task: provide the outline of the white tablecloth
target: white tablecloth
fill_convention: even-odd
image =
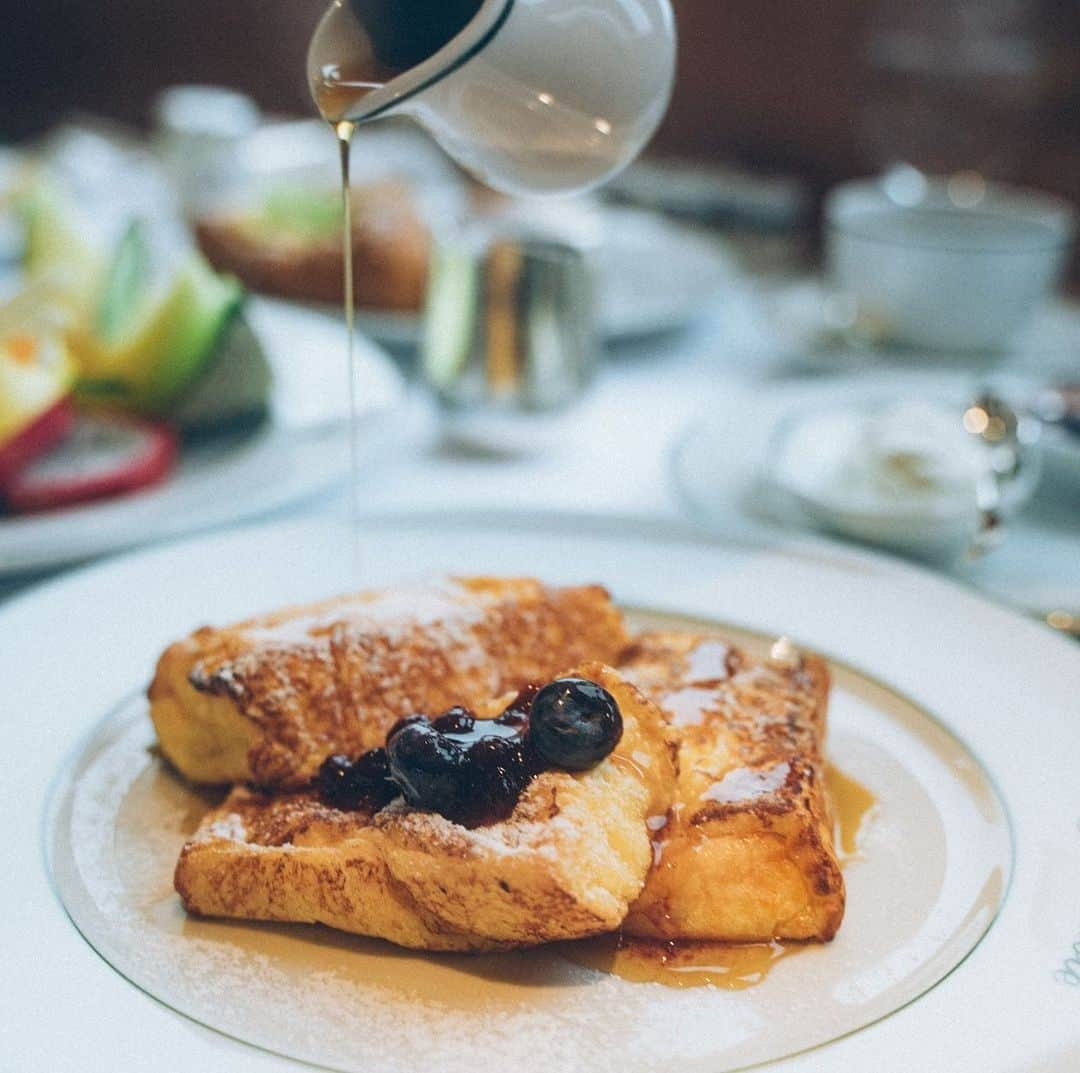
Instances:
[[[485,450],[446,438],[437,411],[421,389],[415,387],[405,409],[367,451],[358,491],[361,513],[509,510],[585,512],[653,519],[686,518],[688,511],[672,480],[671,450],[690,422],[706,417],[712,421],[745,420],[755,398],[799,378],[838,390],[857,385],[867,369],[847,356],[807,358],[778,346],[758,329],[748,330],[748,296],[731,295],[684,332],[652,338],[608,352],[593,389],[577,405],[550,417],[521,419],[516,451]],[[977,566],[956,572],[1004,601],[1035,611],[1057,607],[1080,610],[1080,475],[1071,484],[1042,491],[1002,547]],[[1004,364],[1027,373],[1071,370],[1080,377],[1080,330],[1075,350],[1061,342],[1061,324],[1056,322],[1059,336],[1053,346],[1019,353]],[[351,510],[348,489],[278,512],[279,517],[319,515],[347,518]],[[733,516],[718,535],[747,539],[748,530]],[[924,374],[928,363],[910,355],[902,359],[902,367]],[[30,579],[17,578],[6,581],[0,596],[25,588]],[[884,364],[873,358],[871,369]]]

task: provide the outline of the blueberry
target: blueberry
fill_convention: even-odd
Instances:
[[[387,733],[387,741],[401,730],[408,726],[421,722],[428,722],[428,717],[421,714],[413,714],[402,718],[395,722]]]
[[[522,738],[487,736],[475,741],[468,751],[470,792],[465,818],[466,824],[504,819],[511,813],[530,777],[525,758]]]
[[[397,795],[397,789],[390,779],[390,773],[385,749],[378,748],[365,753],[355,761],[344,755],[336,754],[329,757],[321,765],[317,778],[317,786],[324,801],[333,807],[343,809],[353,809],[365,806],[375,809],[381,808]]]
[[[353,763],[349,757],[336,753],[326,758],[320,767],[317,778],[317,784],[320,794],[327,804],[336,807],[348,807],[355,798],[352,779]]]
[[[497,727],[508,728],[522,735],[526,732],[529,722],[529,717],[526,712],[510,707],[492,721]]]
[[[415,808],[438,812],[451,818],[461,814],[468,797],[468,763],[466,751],[443,735],[426,721],[415,721],[399,728],[387,739],[387,751],[391,776],[400,788],[407,802]]]
[[[590,681],[578,679],[558,679],[543,688],[537,695],[532,707],[529,730],[530,745],[540,757],[550,764],[571,771],[581,771],[593,767],[611,753],[620,740],[623,732],[622,716],[615,698],[602,687]]]
[[[361,755],[354,764],[354,777],[361,782],[373,785],[391,779],[387,754],[385,748],[375,748]]]
[[[523,716],[527,717],[531,710],[536,698],[542,687],[535,683],[530,683],[521,688],[513,701],[509,704],[504,712],[496,721],[502,721],[510,716]]]
[[[453,707],[432,722],[432,726],[439,732],[443,734],[457,734],[462,735],[471,733],[475,726],[475,718],[472,713],[462,707]]]

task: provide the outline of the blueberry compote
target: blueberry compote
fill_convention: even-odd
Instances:
[[[454,708],[433,720],[415,720],[394,729],[387,738],[387,752],[391,774],[410,806],[436,812],[469,827],[503,818],[510,813],[530,777],[526,754],[527,714],[512,707],[494,720],[478,720],[466,709]]]
[[[336,808],[353,809],[364,807],[376,811],[399,794],[398,787],[391,780],[386,750],[378,747],[353,760],[339,753],[328,757],[321,766],[316,781],[321,795],[326,803]]]
[[[569,678],[557,680],[544,687],[527,685],[496,719],[478,719],[465,708],[455,706],[433,720],[419,714],[402,719],[388,732],[385,749],[374,749],[353,762],[342,756],[330,756],[321,767],[317,785],[327,803],[339,808],[381,807],[400,793],[411,807],[440,814],[470,828],[507,818],[533,776],[551,767],[580,772],[598,764],[615,748],[622,736],[622,717],[613,695],[593,682]]]

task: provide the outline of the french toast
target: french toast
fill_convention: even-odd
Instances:
[[[769,660],[759,660],[713,636],[659,631],[640,635],[622,656],[619,669],[659,705],[667,718],[667,733],[677,753],[678,783],[666,826],[655,835],[656,860],[644,889],[622,926],[625,933],[643,938],[728,941],[830,940],[843,918],[845,891],[833,844],[831,820],[825,791],[823,752],[829,682],[825,661],[779,642]]]
[[[546,770],[534,776],[507,819],[469,830],[435,813],[412,810],[400,799],[378,811],[345,811],[327,806],[313,790],[270,796],[248,788],[235,788],[222,806],[211,812],[181,852],[174,883],[187,910],[205,916],[316,923],[421,949],[468,951],[505,949],[597,934],[617,929],[643,886],[652,861],[651,828],[666,811],[674,789],[675,774],[659,708],[617,672],[599,663],[588,663],[569,674],[601,685],[615,697],[623,718],[623,734],[611,755],[586,772]],[[477,706],[477,716],[493,718],[505,705],[506,697]]]
[[[561,668],[589,660],[612,662],[628,640],[621,616],[601,586],[553,588],[532,579],[460,578],[437,583],[362,593],[264,615],[227,628],[204,628],[168,648],[161,657],[147,694],[162,753],[186,778],[203,783],[251,782],[263,788],[298,789],[306,785],[328,753],[357,754],[380,744],[394,721],[413,712],[435,712],[454,704],[477,706],[491,697],[552,676]]]

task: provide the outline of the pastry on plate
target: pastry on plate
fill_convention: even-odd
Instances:
[[[209,213],[195,221],[196,240],[205,256],[220,271],[233,273],[251,290],[290,299],[340,304],[344,290],[343,221],[340,193],[334,189],[277,189],[252,206]],[[354,299],[358,308],[414,312],[422,307],[427,285],[430,233],[411,189],[404,181],[387,180],[354,187],[351,192]]]
[[[825,785],[823,752],[829,684],[828,666],[819,657],[799,653],[786,641],[777,642],[769,659],[760,660],[714,636],[671,632],[640,634],[619,665],[665,712],[668,734],[677,752],[678,782],[667,825],[656,836],[656,865],[624,925],[626,933],[646,938],[742,941],[832,939],[844,915],[845,890],[834,847]]]
[[[457,703],[472,706],[533,681],[547,681],[562,668],[587,660],[613,661],[628,640],[621,616],[601,586],[548,587],[533,579],[464,578],[339,597],[309,606],[284,609],[224,628],[203,628],[164,651],[149,689],[151,713],[163,754],[187,778],[204,783],[252,782],[265,788],[294,789],[306,786],[328,754],[357,755],[380,744],[394,721],[415,712],[439,712]]]
[[[484,793],[466,805],[467,816],[411,807],[402,797],[362,796],[342,807],[332,786],[274,796],[239,787],[207,817],[181,854],[174,878],[186,909],[202,915],[278,921],[314,922],[424,950],[498,950],[593,935],[617,929],[643,886],[652,861],[651,827],[666,810],[674,787],[674,771],[658,708],[610,667],[590,662],[551,684],[591,683],[604,689],[620,711],[621,732],[592,766],[568,770],[545,763],[533,767],[515,799],[492,800]],[[531,692],[477,705],[475,722],[451,740],[491,743],[486,732],[520,730],[530,705],[535,722],[537,705]],[[394,765],[395,736],[386,745]],[[436,734],[426,723],[418,737]]]
[[[226,630],[202,630],[165,652],[150,692],[162,749],[184,771],[242,780],[183,849],[174,879],[187,909],[210,916],[320,923],[432,951],[500,949],[616,931],[642,939],[729,942],[830,940],[843,918],[845,891],[833,843],[822,758],[830,675],[824,661],[781,641],[761,660],[711,634],[649,631],[629,641],[618,613],[601,587],[554,589],[530,579],[472,578],[407,589],[387,589],[253,619]],[[582,659],[579,670],[552,680],[553,671]]]

